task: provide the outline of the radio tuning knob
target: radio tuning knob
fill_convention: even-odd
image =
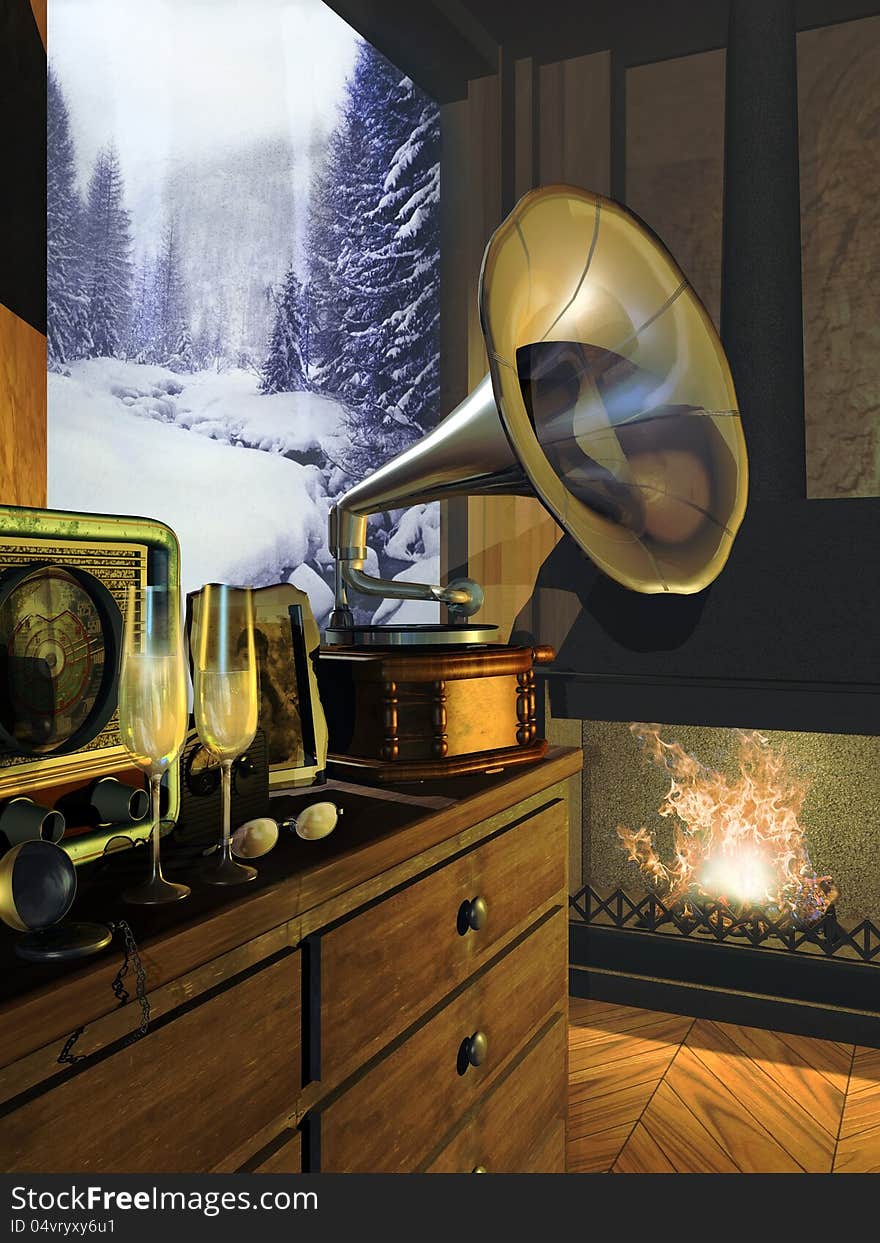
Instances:
[[[233,788],[236,794],[245,795],[251,793],[254,787],[259,785],[260,768],[249,754],[243,754],[234,761],[232,769],[232,776]]]

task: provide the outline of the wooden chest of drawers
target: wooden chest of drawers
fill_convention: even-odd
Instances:
[[[181,1172],[246,1170],[255,1172],[430,1171],[561,1171],[564,1167],[567,983],[567,827],[565,779],[580,767],[580,753],[558,750],[537,766],[492,781],[463,778],[448,795],[434,787],[406,815],[386,802],[406,795],[347,791],[350,801],[396,823],[385,833],[377,820],[324,843],[296,843],[296,859],[276,861],[277,880],[160,935],[141,939],[152,1013],[147,1036],[127,1042],[141,1015],[134,1004],[115,1009],[108,984],[119,961],[99,961],[49,987],[9,999],[0,1011],[0,1153],[5,1171]],[[58,1063],[67,1035],[81,1026],[75,1065]]]
[[[229,1130],[257,1133],[276,1116],[279,1091],[294,1100],[300,1088],[300,1061],[295,1055],[300,1007],[299,954],[290,952],[155,1029],[145,1038],[83,1068],[0,1119],[0,1148],[4,1170],[28,1172],[65,1168],[51,1162],[78,1154],[77,1169],[114,1172],[210,1169],[225,1155]]]

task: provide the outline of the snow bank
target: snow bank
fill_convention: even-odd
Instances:
[[[425,558],[439,558],[440,548],[440,504],[436,503],[416,505],[405,511],[401,516],[397,526],[386,544],[385,551],[387,555],[402,560],[414,561]]]
[[[243,371],[216,373],[207,371],[196,374],[184,394],[185,410],[181,410],[177,420],[180,425],[212,438],[242,441],[255,448],[274,453],[307,453],[318,450],[333,460],[347,442],[344,407],[330,398],[307,392],[259,394],[254,374]]]
[[[240,368],[218,372],[207,370],[191,374],[176,373],[162,366],[108,358],[75,361],[68,369],[71,377],[89,390],[112,395],[135,414],[196,431],[209,438],[276,453],[307,454],[320,451],[333,460],[347,439],[344,406],[328,397],[302,392],[265,395],[258,392],[256,375]]]
[[[144,515],[169,524],[181,542],[181,583],[187,592],[213,580],[260,586],[288,580],[307,592],[320,625],[334,604],[328,583],[304,561],[326,570],[333,561],[327,546],[328,472],[315,462],[293,461],[286,453],[330,457],[346,435],[344,407],[331,399],[308,393],[258,394],[255,376],[243,370],[178,374],[160,366],[100,357],[76,362],[63,374],[48,375],[48,504],[75,511]],[[385,550],[392,559],[417,563],[397,577],[436,582],[439,567],[439,505],[418,505],[399,513]],[[437,621],[438,606],[430,603],[382,601],[374,620]],[[377,553],[370,547],[364,569],[374,576],[381,572]]]
[[[334,594],[328,584],[308,564],[301,564],[292,572],[287,581],[308,595],[313,614],[319,627],[323,628],[334,605]]]
[[[390,624],[401,625],[438,623],[439,617],[439,605],[430,601],[416,601],[387,599],[381,603],[372,620],[372,624]],[[439,583],[440,567],[439,554],[420,561],[397,574],[393,581],[421,582],[431,584]]]
[[[142,515],[166,522],[179,535],[182,551],[181,577],[184,591],[195,590],[207,581],[223,581],[260,586],[281,581],[284,571],[302,563],[325,541],[325,508],[314,497],[321,477],[314,467],[306,467],[274,454],[232,446],[196,436],[181,427],[142,417],[119,400],[107,387],[110,371],[137,366],[138,372],[165,370],[103,360],[74,365],[72,376],[48,375],[48,504],[62,509]]]

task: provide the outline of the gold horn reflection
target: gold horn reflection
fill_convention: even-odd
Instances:
[[[705,309],[667,250],[646,226],[619,204],[577,187],[554,185],[528,192],[493,235],[486,250],[480,280],[480,317],[489,357],[491,389],[486,381],[432,432],[342,497],[331,514],[331,546],[337,558],[337,624],[346,610],[346,586],[376,594],[441,600],[465,613],[475,611],[468,582],[442,587],[376,580],[364,573],[366,514],[393,505],[460,493],[534,493],[600,569],[628,588],[644,593],[695,593],[711,583],[723,567],[746,509],[747,452],[731,374],[721,343]]]
[[[548,186],[527,194],[490,240],[481,276],[480,307],[494,391],[505,429],[536,493],[563,527],[607,574],[636,591],[692,593],[711,583],[723,567],[745,510],[747,486],[746,448],[731,375],[722,346],[704,307],[665,248],[643,224],[618,204],[594,194],[568,186]]]

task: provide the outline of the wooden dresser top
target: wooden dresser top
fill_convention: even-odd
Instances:
[[[583,754],[576,748],[551,747],[544,761],[495,775],[474,775],[402,788],[356,786],[338,781],[288,794],[272,795],[272,814],[280,821],[310,803],[330,798],[344,810],[338,826],[330,838],[308,843],[286,832],[273,852],[257,863],[259,879],[242,890],[222,890],[201,884],[189,873],[179,873],[193,885],[193,895],[182,904],[153,910],[123,906],[118,895],[136,868],[145,868],[144,851],[127,852],[82,889],[69,918],[108,921],[127,920],[134,932],[146,970],[149,992],[266,933],[266,954],[297,944],[308,933],[345,915],[484,838],[510,820],[509,809],[522,806],[524,812],[540,806],[548,791],[580,770]],[[117,1006],[110,985],[122,961],[118,936],[109,950],[77,967],[46,967],[20,963],[14,956],[11,933],[0,944],[0,1068],[77,1027],[112,1011]],[[176,879],[173,849],[166,852],[165,870],[170,879]]]

